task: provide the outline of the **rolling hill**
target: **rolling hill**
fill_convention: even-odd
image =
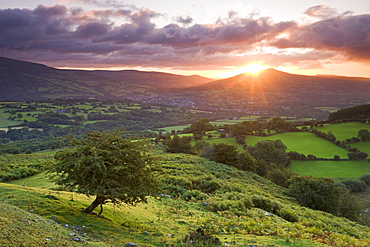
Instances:
[[[296,112],[308,107],[335,107],[344,108],[350,106],[362,104],[369,100],[370,90],[370,78],[363,78],[321,75],[313,76],[307,76],[291,74],[272,69],[268,69],[262,72],[258,76],[246,74],[242,74],[229,78],[213,81],[211,79],[198,76],[184,76],[166,73],[129,70],[117,71],[102,71],[64,70],[52,68],[39,64],[5,58],[0,58],[0,99],[20,100],[67,97],[74,97],[108,99],[121,99],[125,98],[152,104],[157,104],[208,109],[241,109],[245,111],[259,108],[268,109],[275,114],[282,114],[277,112],[282,109],[292,109]]]
[[[161,87],[174,88],[187,87],[201,84],[210,81],[210,79],[198,76],[184,76],[165,73],[153,72],[146,72],[130,70],[120,71],[96,71],[68,70],[56,69],[40,64],[0,57],[0,99],[20,100],[50,98],[67,97],[110,99],[120,99],[125,96],[129,95],[131,96],[135,95],[140,96],[156,93]]]

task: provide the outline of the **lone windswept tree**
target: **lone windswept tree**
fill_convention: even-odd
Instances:
[[[157,183],[153,175],[153,171],[157,169],[157,165],[156,158],[149,154],[147,142],[143,141],[132,142],[130,139],[124,139],[119,136],[119,132],[108,133],[106,132],[90,132],[84,140],[69,138],[73,147],[59,152],[55,156],[55,161],[49,170],[58,185],[61,185],[76,189],[79,192],[91,196],[96,196],[94,201],[83,211],[87,213],[92,213],[96,207],[100,206],[99,216],[103,210],[103,204],[109,203],[118,204],[123,203],[134,205],[137,203],[147,201],[147,196],[152,196],[156,195],[158,188]]]

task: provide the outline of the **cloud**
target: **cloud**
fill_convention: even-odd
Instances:
[[[304,13],[305,14],[312,17],[321,18],[328,18],[333,17],[338,15],[337,11],[333,8],[323,5],[317,5],[307,9]]]
[[[370,62],[370,14],[366,15],[350,16],[339,16],[319,21],[306,26],[297,26],[289,30],[289,37],[275,40],[272,44],[278,48],[311,48],[321,50],[327,50],[339,52],[351,60],[359,60],[367,62]]]
[[[334,57],[339,53],[344,54],[350,59],[370,60],[370,26],[370,15],[354,16],[337,15],[331,18],[337,12],[325,6],[314,6],[306,11],[307,15],[325,19],[302,26],[293,21],[275,23],[271,18],[254,16],[241,17],[235,12],[229,12],[227,17],[208,24],[197,24],[191,16],[182,16],[175,18],[176,22],[157,28],[153,20],[164,15],[149,9],[140,9],[133,6],[125,6],[114,1],[80,0],[78,2],[91,3],[102,6],[116,6],[118,7],[85,11],[80,8],[68,8],[62,5],[48,6],[39,5],[36,9],[0,9],[0,55],[14,58],[45,62],[52,66],[82,66],[162,67],[185,68],[193,66],[200,68],[210,68],[214,66],[237,66],[259,57],[263,57],[272,64],[300,63],[298,61],[313,61]],[[272,46],[282,50],[274,54],[251,55],[251,51],[258,46],[266,47]],[[290,53],[284,52],[290,48],[307,48],[315,51],[303,53],[296,52]]]
[[[176,18],[176,20],[179,24],[180,23],[187,25],[191,24],[193,22],[193,18],[189,16],[187,17],[180,16]]]

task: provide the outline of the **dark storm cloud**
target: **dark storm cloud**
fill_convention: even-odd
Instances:
[[[230,53],[239,54],[251,50],[254,45],[270,43],[279,48],[299,47],[342,52],[352,59],[360,58],[366,60],[370,60],[370,49],[369,45],[370,35],[370,15],[326,17],[336,13],[333,10],[324,6],[315,6],[306,11],[307,15],[326,19],[304,26],[299,26],[293,21],[281,22],[277,23],[267,17],[249,17],[241,18],[234,12],[229,12],[227,19],[220,19],[211,24],[198,24],[190,17],[177,17],[177,23],[171,23],[163,27],[156,27],[153,20],[163,15],[152,10],[120,5],[114,8],[85,11],[80,8],[69,9],[61,5],[57,5],[52,7],[40,5],[35,10],[21,9],[8,9],[0,10],[0,56],[7,56],[21,59],[28,56],[36,58],[41,62],[55,60],[52,66],[60,66],[65,63],[69,66],[81,66],[80,61],[84,61],[84,66],[96,63],[108,66],[149,66],[153,67],[162,66],[166,67],[203,66],[226,63],[233,66],[233,60],[237,63],[245,58],[241,56],[231,56]],[[275,39],[280,33],[289,33],[289,38],[281,39]],[[116,1],[85,1],[103,5]]]
[[[359,15],[357,16],[339,16],[319,21],[309,25],[292,28],[289,32],[289,38],[279,39],[272,43],[274,45],[279,48],[312,48],[320,50],[325,50],[336,51],[341,53],[348,58],[352,60],[361,60],[370,62],[370,15]]]

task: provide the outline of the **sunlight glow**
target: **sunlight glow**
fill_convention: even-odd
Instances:
[[[251,63],[246,66],[240,68],[241,71],[243,71],[243,73],[253,74],[257,74],[263,70],[264,70],[270,67],[257,62],[253,63]]]

